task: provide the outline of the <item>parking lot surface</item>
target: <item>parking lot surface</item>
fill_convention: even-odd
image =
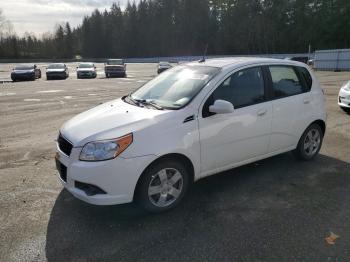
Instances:
[[[350,261],[350,115],[341,111],[337,104],[337,94],[342,83],[350,79],[350,72],[316,72],[325,92],[327,101],[327,131],[320,155],[313,162],[299,162],[289,153],[278,156],[203,179],[193,185],[183,204],[176,209],[163,214],[146,214],[134,204],[115,206],[93,206],[77,200],[64,190],[58,180],[54,164],[55,142],[60,126],[76,114],[129,93],[156,75],[156,64],[127,64],[128,78],[104,78],[102,65],[98,65],[99,74],[96,79],[77,80],[74,72],[75,64],[70,64],[70,76],[69,80],[46,81],[42,64],[43,79],[33,81],[0,84],[0,261]],[[0,80],[6,80],[13,65],[0,65]],[[324,240],[332,233],[339,235],[333,246]]]

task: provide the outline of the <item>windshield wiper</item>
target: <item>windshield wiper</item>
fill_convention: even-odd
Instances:
[[[151,106],[158,110],[162,110],[165,109],[153,101],[148,101],[144,99],[132,99],[135,101],[140,104],[148,106]]]
[[[140,107],[140,103],[131,97],[130,93],[129,95],[125,96],[124,99],[124,100],[127,99],[128,101],[127,102],[139,107]]]

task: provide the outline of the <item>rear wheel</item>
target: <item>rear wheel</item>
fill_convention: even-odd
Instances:
[[[164,160],[166,161],[159,162],[147,169],[142,176],[137,189],[137,201],[144,209],[150,212],[162,212],[173,208],[180,203],[187,191],[189,184],[189,174],[184,165],[177,161],[171,160]]]
[[[299,159],[304,160],[310,160],[314,158],[319,152],[321,148],[323,140],[323,132],[321,128],[317,123],[311,125],[307,128],[303,134],[300,139],[297,147],[294,151],[295,156]]]

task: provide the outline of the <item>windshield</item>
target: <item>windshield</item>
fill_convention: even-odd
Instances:
[[[80,64],[79,67],[80,68],[90,68],[94,67],[94,65],[90,63],[82,63],[84,64]]]
[[[33,70],[34,68],[34,66],[32,65],[19,65],[21,66],[17,66],[16,65],[15,70]]]
[[[64,69],[64,64],[50,64],[48,67],[48,69]]]
[[[122,65],[123,64],[123,60],[119,59],[121,60],[111,60],[107,61],[107,65]]]
[[[141,100],[155,103],[162,107],[170,109],[177,109],[182,107],[189,103],[208,82],[213,77],[221,70],[219,68],[206,66],[193,66],[186,65],[182,66],[178,66],[163,73],[152,80],[130,95],[133,100]]]
[[[170,66],[170,63],[166,62],[159,62],[159,65],[162,66]]]

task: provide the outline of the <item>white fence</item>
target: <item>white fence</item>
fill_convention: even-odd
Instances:
[[[315,70],[336,71],[345,71],[350,70],[350,49],[336,49],[334,50],[319,50],[315,52],[314,68]]]

